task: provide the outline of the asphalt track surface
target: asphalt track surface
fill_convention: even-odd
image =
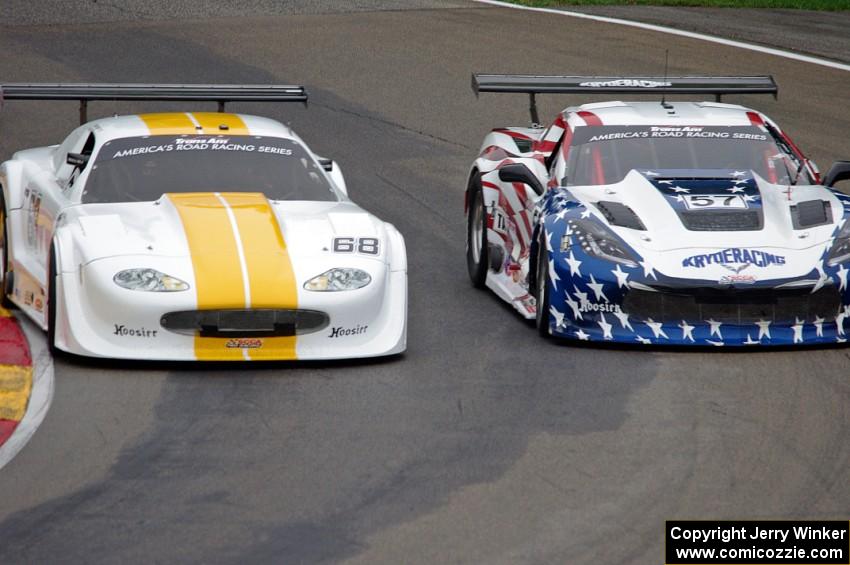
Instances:
[[[310,85],[311,108],[234,105],[233,109],[288,120],[316,151],[340,161],[355,201],[398,226],[407,238],[410,267],[409,351],[401,357],[377,362],[244,366],[139,365],[57,358],[54,405],[28,446],[0,474],[0,562],[417,563],[661,563],[665,518],[843,518],[850,512],[850,349],[669,352],[550,344],[489,293],[472,290],[465,273],[462,192],[470,160],[489,127],[527,123],[524,97],[489,95],[477,101],[468,88],[470,72],[656,73],[665,48],[677,49],[670,73],[773,73],[781,86],[781,98],[741,98],[777,119],[824,169],[833,159],[850,157],[850,120],[845,103],[850,74],[756,53],[606,24],[472,5],[458,9],[435,1],[423,9],[191,19],[0,27],[0,76],[6,81],[284,82]],[[0,152],[58,142],[76,123],[75,104],[16,102],[0,113]],[[91,106],[91,116],[159,107],[104,103]],[[569,98],[543,97],[542,115],[551,117]]]

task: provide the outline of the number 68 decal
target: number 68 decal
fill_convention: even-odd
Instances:
[[[338,237],[333,239],[333,252],[338,253],[353,253],[355,252],[364,254],[379,255],[379,240],[375,238]]]

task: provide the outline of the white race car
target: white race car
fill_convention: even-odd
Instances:
[[[850,308],[850,197],[831,188],[837,182],[850,177],[850,162],[838,162],[824,178],[774,121],[758,111],[727,103],[666,101],[663,94],[776,94],[777,88],[771,77],[577,77],[476,75],[472,84],[476,92],[530,93],[533,128],[498,128],[487,135],[471,170],[467,187],[469,273],[475,286],[489,288],[529,319],[535,319],[541,335],[577,340],[693,346],[789,345],[845,342]],[[545,128],[538,125],[534,95],[549,92],[597,94],[620,93],[657,95],[653,102],[601,102],[566,108]]]
[[[82,356],[155,360],[292,360],[356,358],[397,354],[405,350],[407,307],[406,251],[402,235],[391,225],[367,213],[347,198],[345,181],[336,163],[316,156],[290,128],[268,118],[225,113],[163,113],[109,117],[82,124],[59,145],[19,151],[1,166],[4,300],[11,301],[48,332],[50,347]],[[290,95],[249,98],[220,91],[242,87],[200,87],[201,95],[191,96],[173,86],[142,87],[134,85],[54,85],[39,88],[5,85],[6,98],[148,99],[233,100],[307,100],[303,87],[289,87]]]

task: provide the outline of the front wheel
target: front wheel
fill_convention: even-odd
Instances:
[[[488,268],[487,229],[487,215],[480,184],[476,184],[471,190],[468,217],[467,244],[467,262],[469,275],[474,287],[484,289]]]
[[[547,338],[551,336],[550,325],[550,309],[548,285],[549,281],[548,270],[548,260],[546,250],[545,236],[541,234],[541,238],[538,245],[535,283],[536,287],[536,316],[535,320],[538,333],[542,336]]]

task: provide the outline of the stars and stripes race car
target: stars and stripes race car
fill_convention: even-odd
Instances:
[[[407,279],[405,243],[399,231],[349,201],[343,176],[335,162],[316,156],[293,131],[272,119],[238,114],[193,112],[117,116],[85,122],[58,145],[19,151],[0,167],[2,189],[4,300],[11,301],[46,331],[51,347],[83,356],[156,360],[278,360],[355,358],[396,354],[406,348]],[[83,85],[4,85],[5,98],[81,99],[81,122],[89,100],[218,100],[220,111],[227,100],[307,101],[303,87],[273,86]]]
[[[824,178],[773,120],[758,111],[719,102],[721,94],[777,93],[773,77],[559,77],[504,75],[474,75],[474,92],[509,92],[530,94],[533,126],[495,129],[485,137],[480,154],[472,166],[465,197],[468,216],[467,263],[474,286],[489,288],[527,319],[535,319],[541,335],[575,339],[647,344],[704,345],[772,345],[845,342],[850,306],[847,265],[850,260],[850,199],[830,187],[850,176],[850,162],[838,162]],[[656,101],[592,103],[564,109],[548,127],[537,126],[536,93],[654,93]],[[715,94],[714,102],[669,102],[662,94]]]

